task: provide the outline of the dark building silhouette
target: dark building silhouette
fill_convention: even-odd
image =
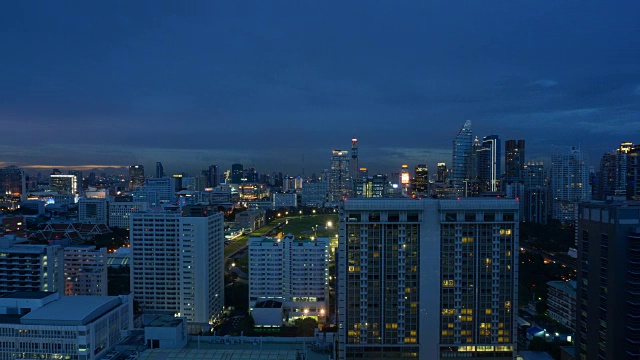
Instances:
[[[526,163],[525,160],[525,140],[507,140],[505,143],[505,176],[508,181],[520,178],[520,172],[523,168]]]
[[[232,164],[231,173],[231,183],[238,184],[239,184],[243,181],[241,181],[243,174],[243,165],[241,164]]]
[[[129,166],[129,190],[131,191],[135,190],[136,185],[137,186],[143,186],[144,184],[144,166],[142,165],[133,165]]]

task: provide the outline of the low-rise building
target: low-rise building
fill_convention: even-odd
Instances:
[[[573,279],[568,281],[551,281],[547,283],[548,293],[547,299],[548,315],[555,320],[575,331],[576,302],[576,292],[577,284]]]
[[[34,291],[35,292],[17,292],[6,294],[0,297],[0,359],[73,359],[84,360],[99,359],[110,351],[120,340],[123,332],[133,328],[133,305],[131,296],[67,296],[61,297],[59,293]]]
[[[237,221],[240,227],[240,228],[247,229],[252,232],[261,227],[265,224],[266,218],[266,214],[265,210],[259,209],[250,209],[237,214]]]

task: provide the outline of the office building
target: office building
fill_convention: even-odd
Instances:
[[[505,176],[508,182],[509,181],[521,178],[520,177],[520,173],[526,163],[525,152],[525,140],[507,140],[505,143]]]
[[[164,168],[162,163],[160,162],[156,162],[156,178],[163,178],[164,176]]]
[[[274,193],[272,199],[273,205],[272,205],[274,209],[285,208],[297,208],[298,204],[297,203],[297,193]]]
[[[471,174],[471,164],[472,140],[472,124],[470,120],[467,120],[453,142],[453,150],[451,174],[451,180],[454,187],[461,189],[464,187],[464,181],[470,178]]]
[[[423,200],[398,199],[350,199],[341,203],[337,263],[338,359],[365,358],[392,358],[447,359],[476,358],[512,360],[515,356],[517,301],[518,227],[519,221],[517,201],[503,199]]]
[[[131,296],[62,296],[58,293],[46,292],[14,292],[0,297],[0,359],[74,359],[83,360],[100,359],[114,349],[128,331],[133,329],[133,305]]]
[[[572,147],[568,152],[557,151],[552,158],[551,181],[552,213],[552,218],[560,221],[564,223],[576,223],[577,208],[579,203],[591,200],[591,186],[589,180],[589,170],[581,150]]]
[[[224,237],[223,214],[200,206],[188,206],[183,208],[182,213],[168,212],[131,213],[130,242],[132,251],[131,262],[131,287],[134,297],[146,312],[163,311],[186,317],[190,323],[207,324],[221,314],[224,302]]]
[[[168,178],[147,178],[143,187],[140,187],[132,193],[134,202],[144,202],[149,204],[150,206],[155,207],[161,206],[162,204],[173,203],[175,199],[175,191],[172,183],[172,179]]]
[[[243,181],[242,180],[244,174],[243,165],[241,164],[232,164],[231,175],[231,183],[235,184],[239,184]]]
[[[30,291],[64,291],[64,253],[62,248],[57,245],[31,245],[15,243],[15,241],[3,242],[0,246],[0,268],[0,295],[12,292],[19,291],[29,292]]]
[[[301,200],[303,206],[318,207],[323,207],[327,201],[328,187],[328,182],[323,180],[312,181],[304,182],[302,187]]]
[[[351,155],[350,164],[350,176],[352,180],[352,181],[356,179],[358,177],[360,168],[359,169],[358,158],[358,139],[354,136],[351,141],[352,141]],[[353,183],[350,188],[353,189]]]
[[[349,155],[348,151],[342,150],[333,150],[332,153],[329,180],[329,201],[333,202],[337,202],[344,197],[349,196],[351,186],[350,181],[351,181],[349,169],[350,165]]]
[[[49,181],[49,189],[62,195],[74,195],[78,194],[78,188],[77,177],[74,175],[52,174],[51,173]]]
[[[216,165],[210,165],[208,169],[208,187],[214,188],[218,186],[220,184],[219,179],[218,166]]]
[[[110,228],[115,227],[125,229],[129,229],[130,223],[130,217],[132,213],[146,212],[149,208],[149,204],[145,202],[129,202],[111,201],[108,205],[108,225]]]
[[[12,165],[6,167],[0,168],[0,196],[22,197],[26,196],[26,181],[24,172],[16,166]]]
[[[576,305],[576,289],[577,285],[575,280],[570,280],[568,281],[551,281],[547,283],[548,294],[547,297],[548,316],[564,325],[565,326],[575,331]]]
[[[129,168],[129,190],[131,191],[135,190],[137,186],[144,186],[145,182],[144,166],[140,165],[130,165]]]
[[[440,183],[447,183],[448,181],[448,170],[445,162],[438,162],[437,165],[437,177],[436,181]]]
[[[64,263],[65,295],[89,295],[104,296],[108,295],[107,268],[107,248],[102,248],[98,249],[94,246],[84,245],[64,246]]]
[[[636,202],[617,202],[613,203],[594,202],[580,204],[577,231],[578,248],[577,267],[576,358],[580,360],[602,359],[611,360],[640,358],[640,205]]]
[[[426,164],[420,164],[415,167],[414,176],[414,181],[412,185],[415,194],[420,195],[427,195],[429,190],[429,175],[428,168]]]
[[[285,317],[292,322],[296,317],[306,316],[325,317],[329,298],[328,274],[329,264],[329,238],[323,237],[313,240],[296,239],[290,234],[283,238],[253,237],[249,239],[249,305],[252,309],[257,303],[269,300],[277,300],[282,302]]]
[[[81,223],[104,224],[108,224],[108,200],[105,198],[81,198],[78,202],[78,221]]]
[[[477,158],[476,177],[479,181],[480,189],[481,192],[486,191],[495,192],[500,190],[501,164],[501,141],[497,135],[484,136],[480,147],[476,150],[475,155]]]

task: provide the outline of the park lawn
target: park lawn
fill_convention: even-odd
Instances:
[[[312,228],[318,224],[317,233],[317,237],[334,237],[338,232],[338,214],[319,214],[321,215],[299,216],[287,217],[288,224],[283,225],[282,230],[284,234],[293,234],[298,239],[306,238],[307,239],[315,235]],[[331,222],[331,227],[326,227],[328,222]]]
[[[273,221],[266,225],[258,229],[252,233],[248,235],[242,235],[231,241],[231,243],[224,248],[224,254],[225,258],[239,249],[246,246],[248,242],[249,237],[258,236],[262,236],[269,232],[276,226],[280,223],[286,221],[283,219],[279,219]]]

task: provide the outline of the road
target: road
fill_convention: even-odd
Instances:
[[[519,247],[525,251],[534,253],[552,261],[562,264],[572,269],[576,269],[576,261],[570,261],[566,259],[557,257],[552,253],[547,252],[524,245],[520,244]]]

